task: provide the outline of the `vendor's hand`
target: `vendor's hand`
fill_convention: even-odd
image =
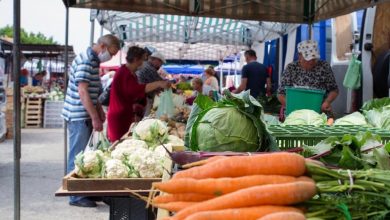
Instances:
[[[92,121],[93,129],[97,131],[102,131],[103,129],[103,123],[101,119],[99,118],[101,117],[96,117],[98,118],[93,118]]]
[[[171,87],[171,83],[168,81],[160,81],[160,87],[163,89],[167,89]]]
[[[321,107],[321,110],[324,112],[328,112],[332,110],[331,104],[327,101],[324,101]]]

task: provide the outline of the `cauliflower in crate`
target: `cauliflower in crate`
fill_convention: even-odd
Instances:
[[[120,160],[116,159],[111,159],[107,161],[106,162],[104,168],[104,177],[107,178],[128,178],[130,175],[131,177],[131,171],[129,167]]]
[[[136,172],[138,172],[139,176],[143,178],[158,178],[162,176],[163,170],[163,163],[160,156],[159,156],[153,151],[141,148],[139,148],[131,154],[128,158],[128,163],[132,166],[133,166]]]
[[[101,172],[104,161],[106,157],[102,151],[98,150],[94,151],[92,151],[80,152],[75,158],[75,171],[78,176],[83,177],[96,178],[101,177]]]
[[[148,144],[149,148],[154,149],[160,142],[164,143],[168,135],[168,128],[166,124],[160,120],[156,119],[147,119],[140,121],[135,127],[133,133],[133,138],[136,139],[145,141]]]
[[[141,140],[133,139],[127,139],[123,141],[116,146],[115,149],[126,148],[143,148],[148,149],[148,146],[146,142]]]

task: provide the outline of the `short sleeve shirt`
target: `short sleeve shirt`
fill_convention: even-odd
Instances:
[[[250,89],[250,93],[253,97],[257,98],[260,94],[265,94],[265,89],[266,81],[269,76],[268,77],[267,71],[265,65],[255,61],[254,61],[245,65],[242,70],[242,78],[247,78],[247,85],[245,90],[246,90]]]
[[[327,94],[332,91],[339,90],[332,70],[329,64],[325,61],[319,60],[316,66],[311,70],[307,71],[300,67],[299,63],[297,61],[289,64],[286,68],[284,72],[281,80],[281,84],[278,90],[278,93],[284,95],[286,94],[285,87],[308,87],[306,88],[325,90]]]
[[[99,70],[100,62],[96,53],[95,53],[90,46],[86,51],[78,55],[73,61],[70,69],[69,76],[69,81],[63,108],[62,112],[62,116],[65,120],[69,121],[73,121],[89,119],[90,117],[87,111],[83,105],[81,101],[80,96],[78,90],[78,86],[80,82],[84,82],[88,83],[88,92],[91,99],[94,105],[96,105],[98,101],[97,100],[99,95],[102,91],[102,87],[99,75]]]

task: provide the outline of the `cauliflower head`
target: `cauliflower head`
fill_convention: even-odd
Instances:
[[[87,177],[94,178],[101,177],[101,171],[103,163],[105,156],[103,152],[99,150],[95,150],[97,151],[91,151],[81,152],[76,156],[75,161],[75,170],[78,175],[82,177]]]
[[[117,148],[111,152],[111,157],[114,159],[122,160],[126,160],[133,152],[137,150],[136,146],[131,148]]]
[[[147,143],[146,142],[142,140],[132,139],[127,139],[123,141],[116,146],[115,149],[124,148],[139,148],[139,147],[147,149],[148,147]]]
[[[140,148],[128,157],[128,163],[131,164],[138,173],[140,177],[145,178],[157,178],[162,176],[163,171],[163,167],[161,158],[157,156],[157,154],[153,151],[148,150]]]
[[[146,142],[150,148],[153,148],[158,145],[159,142],[165,142],[166,139],[168,134],[168,128],[166,124],[160,120],[156,119],[145,119],[138,123],[136,127],[134,129],[133,135],[134,139],[142,140]]]
[[[121,160],[115,159],[111,159],[107,161],[106,160],[104,171],[104,177],[109,178],[128,178],[130,170],[129,167],[124,164]]]

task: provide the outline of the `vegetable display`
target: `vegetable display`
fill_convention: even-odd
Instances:
[[[170,181],[158,183],[153,183],[153,187],[164,192],[170,194],[164,194],[156,197],[152,200],[152,204],[158,207],[162,207],[166,204],[174,203],[183,204],[180,202],[193,202],[179,208],[175,206],[176,211],[175,215],[165,219],[176,220],[193,220],[197,219],[212,220],[231,220],[240,219],[255,220],[273,213],[302,212],[301,210],[292,206],[309,200],[317,194],[315,182],[310,178],[303,176],[306,171],[306,163],[304,158],[298,154],[288,153],[269,153],[259,155],[245,156],[220,157],[201,166],[196,167],[176,173]],[[170,206],[168,210],[174,210]]]
[[[361,132],[355,135],[347,134],[340,138],[334,137],[330,137],[313,146],[303,146],[303,156],[318,159],[329,166],[350,169],[368,169],[372,168],[385,169],[390,169],[390,159],[388,151],[389,147],[382,146],[381,138],[377,135],[372,134],[369,132]]]
[[[367,120],[372,126],[385,129],[390,130],[390,98],[383,98],[379,99],[374,99],[367,102],[363,105],[362,110]]]
[[[369,124],[367,122],[365,117],[359,112],[355,112],[351,114],[350,114],[338,119],[334,122],[334,125],[340,126],[345,125],[354,125],[365,126],[369,126]]]
[[[327,123],[327,117],[324,113],[320,114],[312,110],[304,109],[300,110],[297,110],[290,113],[286,118],[283,124],[284,125],[310,125],[317,126],[326,125]]]
[[[209,97],[200,95],[196,98],[194,106],[187,124],[185,141],[188,147],[194,151],[228,151],[245,152],[264,151],[277,150],[272,138],[269,134],[264,123],[261,119],[262,112],[262,108],[259,102],[249,95],[249,90],[238,94],[231,94],[228,90],[224,90],[224,98],[217,102],[212,101]]]
[[[78,177],[87,178],[159,178],[162,176],[164,169],[163,165],[164,161],[168,156],[168,150],[171,150],[173,146],[183,145],[183,141],[179,138],[174,136],[168,136],[166,125],[162,121],[154,119],[147,119],[139,123],[134,129],[137,133],[133,135],[139,138],[139,139],[123,139],[113,147],[108,149],[81,152],[76,156],[75,163],[75,172]],[[139,140],[142,138],[149,141]],[[160,145],[164,142],[164,146]]]

